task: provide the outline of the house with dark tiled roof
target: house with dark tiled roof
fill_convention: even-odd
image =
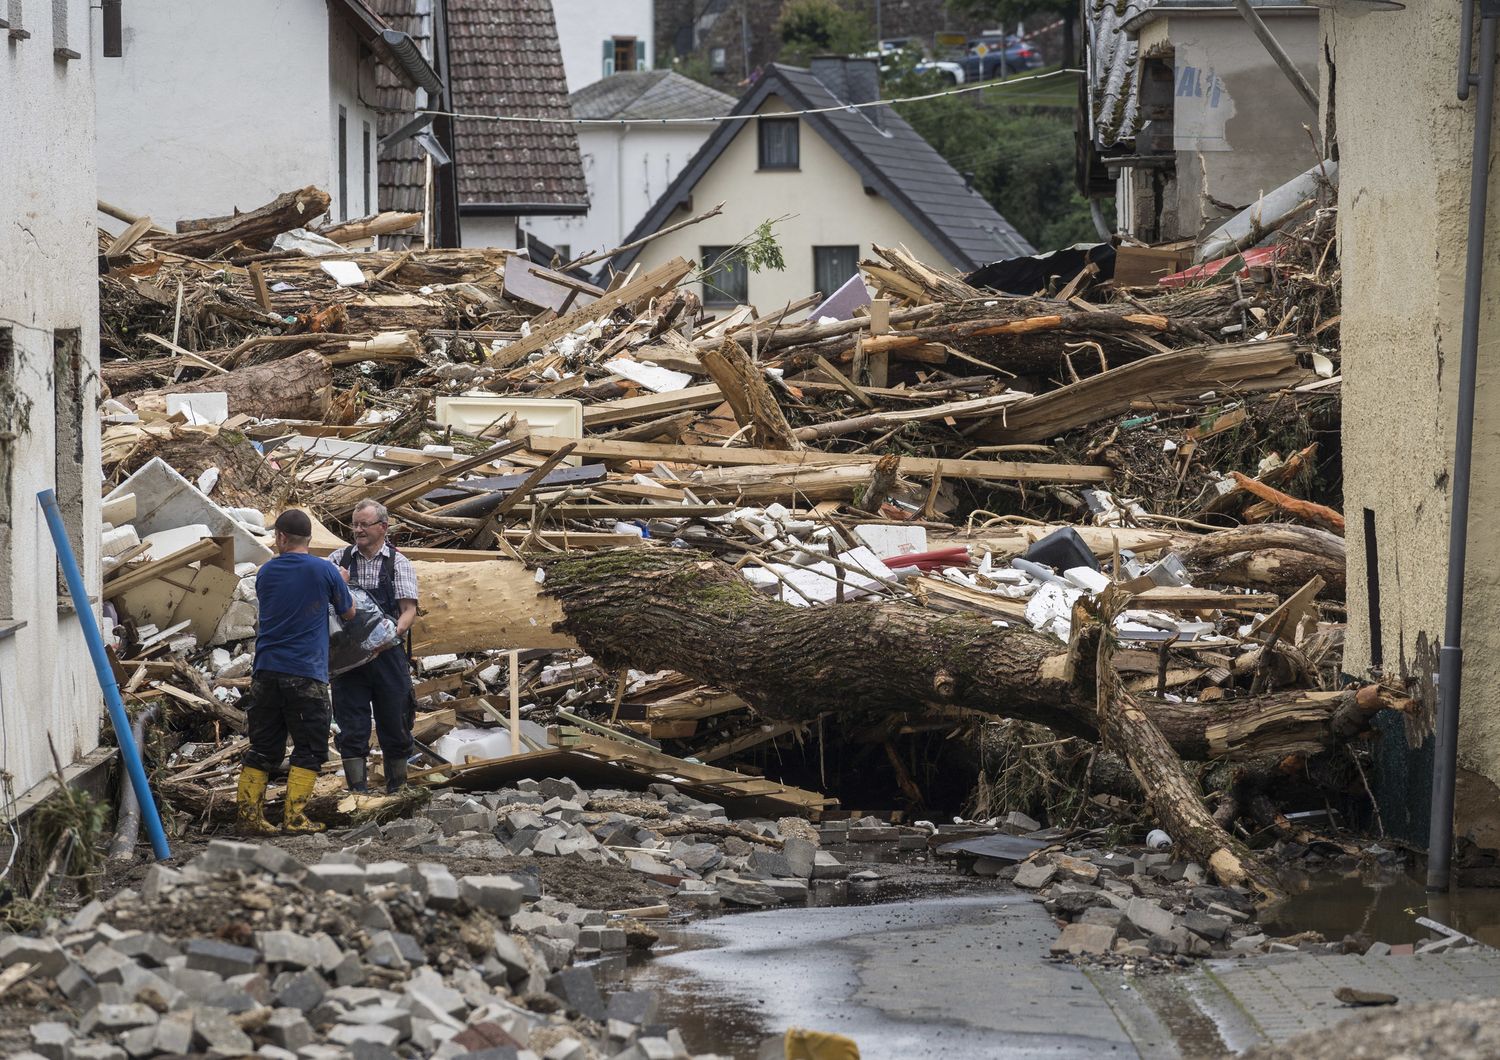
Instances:
[[[453,112],[465,117],[386,121],[382,130],[380,173],[382,208],[422,211],[431,202],[435,230],[446,231],[445,216],[457,227],[462,246],[521,246],[518,224],[528,217],[579,215],[589,208],[575,130],[566,123],[496,121],[494,117],[569,119],[566,85],[550,0],[375,0],[385,17],[408,32],[443,73],[443,93],[423,97],[417,108]],[[382,103],[401,112],[410,91],[386,78],[380,87]]]
[[[997,259],[1034,253],[1034,248],[928,143],[889,106],[855,107],[878,99],[878,72],[873,58],[815,58],[809,70],[772,63],[683,170],[625,238],[628,243],[723,203],[721,214],[619,256],[610,264],[622,269],[637,261],[649,268],[679,255],[708,264],[771,219],[786,263],[785,270],[748,273],[742,264],[721,268],[703,282],[702,294],[706,306],[753,303],[765,313],[818,291],[828,295],[852,277],[872,245],[903,246],[935,266],[967,271]]]
[[[587,214],[532,218],[527,229],[556,248],[563,260],[622,245],[625,236],[686,166],[715,129],[714,122],[687,120],[727,115],[736,103],[735,98],[667,69],[617,73],[592,83],[568,97],[574,118],[621,124],[578,126],[577,133],[590,205]]]
[[[1230,0],[1084,0],[1085,65],[1084,102],[1077,115],[1077,175],[1080,192],[1094,199],[1115,199],[1114,228],[1123,233],[1151,243],[1199,238],[1234,213],[1307,170],[1323,157],[1303,128],[1315,118],[1315,110],[1293,87]],[[1249,0],[1302,76],[1317,84],[1320,49],[1318,7],[1303,0]]]

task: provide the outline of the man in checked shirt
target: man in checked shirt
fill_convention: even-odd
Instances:
[[[388,514],[384,505],[366,499],[354,509],[352,524],[355,543],[336,552],[330,558],[342,569],[348,582],[367,591],[396,625],[398,641],[361,666],[332,678],[333,714],[339,729],[336,745],[340,753],[349,791],[367,791],[367,761],[372,721],[383,755],[386,790],[393,793],[406,783],[407,761],[413,750],[412,728],[415,710],[409,664],[403,641],[417,614],[418,587],[412,563],[387,542]]]

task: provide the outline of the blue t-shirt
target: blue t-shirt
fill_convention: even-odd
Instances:
[[[254,667],[257,672],[266,670],[328,682],[329,649],[328,604],[341,616],[353,607],[352,597],[337,567],[327,560],[304,553],[282,553],[261,566],[256,578],[259,618]]]

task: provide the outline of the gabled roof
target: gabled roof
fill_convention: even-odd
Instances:
[[[929,144],[891,108],[880,108],[880,126],[865,111],[845,109],[803,116],[804,124],[824,139],[859,174],[865,186],[880,195],[955,265],[969,270],[1001,258],[1032,254],[1036,250]],[[796,111],[848,105],[808,70],[771,63],[758,83],[735,105],[732,114],[756,114],[769,97],[776,95]],[[722,122],[684,169],[626,239],[627,243],[661,229],[731,142],[751,121]],[[639,254],[639,249],[622,254],[614,267],[625,268]]]
[[[582,119],[653,119],[724,115],[733,110],[735,98],[673,71],[650,70],[621,72],[595,82],[573,93],[569,98],[574,117]]]
[[[570,118],[561,54],[550,0],[446,0],[452,100],[458,113]],[[460,208],[463,213],[520,214],[583,213],[587,208],[587,189],[573,126],[458,119],[455,124],[455,152]]]
[[[408,138],[381,149],[378,160],[379,204],[380,209],[407,212],[422,212],[424,205],[425,170],[422,151],[414,139]],[[383,140],[411,120],[417,101],[416,94],[383,65],[376,70],[377,132]],[[380,14],[389,25],[408,34],[430,61],[433,57],[431,5],[423,0],[376,0]],[[386,237],[385,245],[405,244],[405,240]],[[424,101],[424,106],[433,106],[436,100]]]

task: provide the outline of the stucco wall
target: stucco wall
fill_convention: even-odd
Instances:
[[[253,209],[285,191],[312,184],[336,193],[336,108],[330,108],[331,62],[330,13],[325,0],[257,0],[251,3],[186,0],[132,0],[123,6],[123,56],[97,59],[99,197],[170,226],[179,219],[226,214],[236,208]]]
[[[328,72],[328,181],[326,187],[332,197],[330,216],[341,220],[364,216],[378,210],[378,125],[376,111],[362,100],[375,99],[375,58],[362,44],[352,26],[340,19],[330,21]],[[340,106],[344,108],[347,122],[347,171],[348,203],[339,202],[338,159],[338,119]],[[370,170],[367,178],[364,168],[363,135],[367,126],[370,134]]]
[[[618,246],[687,164],[712,131],[712,126],[678,125],[663,129],[640,126],[621,128],[581,127],[578,136],[590,205],[587,215],[529,218],[525,225],[544,241],[552,245],[567,244],[576,258],[592,250],[604,250]]]
[[[1385,669],[1414,668],[1413,649],[1420,634],[1436,643],[1443,630],[1450,478],[1463,293],[1469,177],[1475,102],[1459,103],[1454,93],[1459,6],[1435,0],[1409,0],[1405,10],[1349,15],[1342,7],[1323,16],[1324,43],[1332,62],[1333,112],[1340,152],[1339,229],[1343,280],[1343,439],[1349,571],[1346,671],[1361,675],[1371,663],[1363,512],[1374,512],[1380,582],[1380,621]],[[1486,287],[1482,316],[1465,620],[1460,764],[1500,781],[1500,538],[1493,517],[1500,503],[1500,373],[1489,355],[1500,341],[1500,274],[1493,267],[1500,231],[1492,156]]]
[[[1204,202],[1205,190],[1217,200],[1242,207],[1310,168],[1320,157],[1302,125],[1317,126],[1316,117],[1247,26],[1233,11],[1180,13],[1158,18],[1141,28],[1138,35],[1143,55],[1171,52],[1175,86],[1173,136],[1177,167],[1163,204],[1161,239],[1192,238],[1218,225],[1230,213]],[[1315,11],[1296,14],[1264,13],[1272,33],[1312,84],[1318,83],[1319,29]],[[1137,171],[1133,199],[1141,213],[1131,214],[1132,232],[1146,232],[1153,207],[1150,171]]]
[[[633,38],[647,43],[646,69],[653,68],[657,57],[654,41],[654,17],[652,0],[553,0],[553,9],[569,94],[604,77],[603,41],[615,38]]]
[[[701,246],[735,245],[764,221],[783,217],[774,230],[786,261],[786,270],[751,273],[748,279],[749,301],[766,313],[814,292],[813,247],[825,245],[859,245],[861,257],[870,254],[872,244],[905,246],[921,260],[937,267],[948,267],[946,260],[886,199],[865,192],[859,174],[805,121],[800,122],[800,169],[793,171],[758,171],[758,140],[754,122],[747,122],[692,191],[691,212],[675,211],[666,223],[674,223],[723,201],[726,205],[719,216],[649,243],[638,259],[648,269],[677,256],[699,261]],[[766,115],[790,109],[774,96],[759,111]]]
[[[98,378],[93,55],[85,0],[67,0],[67,46],[82,54],[81,60],[55,61],[50,5],[27,4],[29,39],[9,42],[0,55],[0,277],[0,327],[12,341],[16,401],[0,404],[0,429],[16,433],[10,454],[0,442],[0,511],[9,505],[9,531],[0,525],[0,571],[12,603],[2,618],[24,620],[27,626],[0,642],[0,767],[11,775],[17,794],[33,786],[50,772],[49,733],[65,765],[97,747],[102,704],[77,618],[58,608],[56,555],[35,495],[55,483],[54,330],[79,329],[83,399],[64,411],[82,437],[82,561],[86,583],[97,591],[100,577],[97,541],[99,482]]]
[[[493,247],[513,250],[517,245],[517,218],[505,216],[477,216],[464,214],[460,219],[460,242],[463,247]]]

